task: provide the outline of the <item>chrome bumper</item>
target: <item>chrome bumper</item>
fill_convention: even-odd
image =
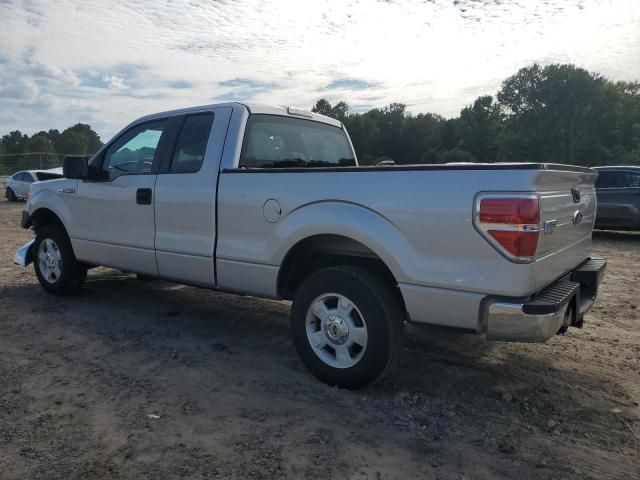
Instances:
[[[24,267],[28,266],[32,261],[32,257],[31,248],[35,240],[31,240],[19,248],[16,252],[13,259],[14,264]]]
[[[488,311],[487,334],[487,340],[517,342],[544,342],[556,334],[564,326],[569,326],[568,303],[559,310],[553,313],[543,314],[528,314],[524,312],[524,303],[514,304],[497,302],[490,305]]]
[[[588,312],[595,302],[599,285],[603,278],[607,263],[602,259],[592,258],[527,301],[506,301],[502,299],[492,301],[487,305],[486,334],[488,340],[518,342],[543,342],[571,326],[581,327],[584,315]]]

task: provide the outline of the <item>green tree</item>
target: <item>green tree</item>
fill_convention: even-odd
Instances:
[[[331,116],[332,111],[332,107],[330,103],[326,99],[322,98],[321,100],[320,98],[312,108],[312,112],[321,114],[327,116]]]
[[[54,143],[56,152],[59,154],[70,154],[83,155],[88,153],[88,143],[86,138],[82,134],[67,128]]]
[[[460,137],[460,147],[470,153],[480,162],[495,162],[497,159],[498,147],[498,138],[501,132],[503,123],[503,118],[501,105],[494,102],[492,96],[481,96],[470,106],[463,109],[457,122],[457,126]]]
[[[69,128],[63,132],[63,134],[68,130],[70,130],[77,133],[84,138],[87,145],[85,153],[92,154],[96,152],[103,144],[98,134],[92,129],[90,125],[86,124],[78,123]]]
[[[471,153],[465,150],[459,148],[455,148],[444,152],[440,155],[440,163],[468,163],[477,161],[476,157]]]
[[[60,137],[60,133],[59,130],[55,129],[50,129],[47,133],[51,141],[55,143],[56,140]]]
[[[22,134],[20,131],[16,130],[2,137],[2,143],[7,154],[21,154],[25,152],[27,144],[28,144],[29,138],[26,134]]]
[[[522,69],[503,83],[498,98],[508,113],[502,145],[504,158],[519,161],[552,162],[579,164],[595,164],[607,162],[610,156],[608,150],[616,142],[615,103],[607,99],[606,91],[608,83],[603,77],[572,65],[551,65],[544,67],[534,66]]]
[[[55,153],[55,149],[53,143],[49,138],[46,133],[39,132],[30,138],[26,148],[27,152]]]
[[[335,106],[332,106],[330,102],[325,99],[319,99],[316,103],[312,108],[312,112],[317,113],[333,118],[337,119],[341,121],[345,121],[349,113],[349,108],[348,104],[343,101],[338,102]]]
[[[333,106],[330,116],[337,119],[341,121],[345,120],[349,113],[350,108],[348,104],[343,101],[339,101],[336,105]]]

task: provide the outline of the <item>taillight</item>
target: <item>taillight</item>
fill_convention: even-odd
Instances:
[[[530,262],[534,260],[537,250],[540,225],[540,204],[537,195],[507,194],[483,194],[476,200],[476,209],[474,217],[474,223],[482,235],[497,249],[513,261]]]
[[[538,199],[537,198],[481,198],[479,216],[480,222],[518,225],[527,224],[534,224],[536,225],[540,223],[540,212]]]

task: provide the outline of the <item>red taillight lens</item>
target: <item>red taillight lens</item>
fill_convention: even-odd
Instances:
[[[532,224],[537,225],[540,221],[540,212],[538,198],[485,198],[480,201],[479,221],[483,223],[492,223],[517,225]]]
[[[517,257],[534,257],[536,253],[538,241],[539,232],[512,231],[506,230],[489,230],[488,233],[508,252]]]
[[[478,229],[482,234],[494,247],[514,260],[529,262],[534,261],[537,251],[541,216],[539,198],[533,194],[516,194],[512,195],[496,193],[498,194],[484,194],[477,204],[477,214],[474,220]]]

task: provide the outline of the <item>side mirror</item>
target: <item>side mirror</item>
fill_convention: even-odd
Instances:
[[[63,174],[65,178],[72,179],[83,179],[88,178],[89,173],[89,169],[88,162],[89,157],[85,156],[66,156],[63,161]]]

